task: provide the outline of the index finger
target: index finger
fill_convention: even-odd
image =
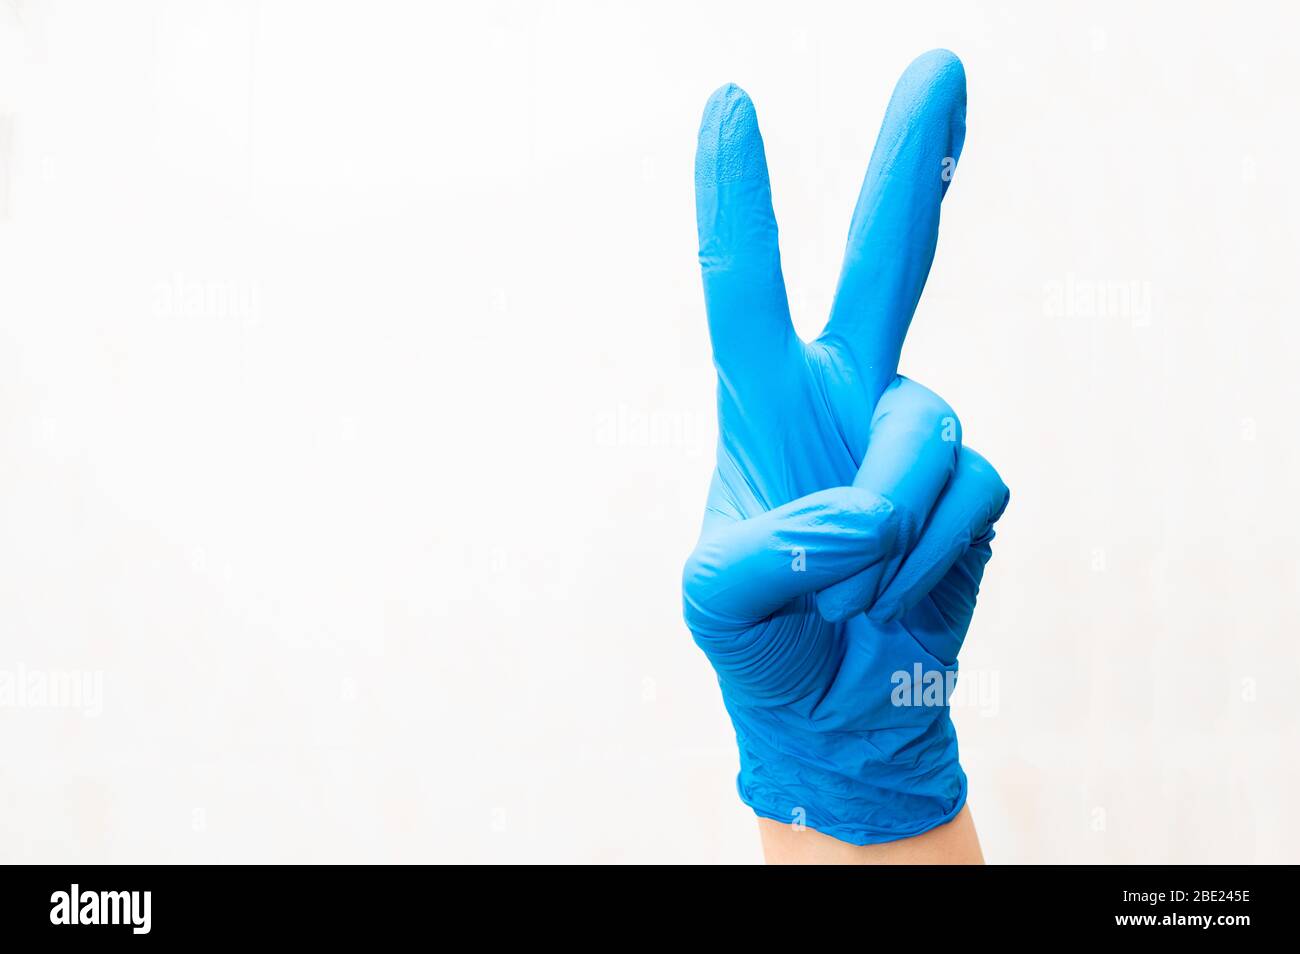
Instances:
[[[740,87],[730,84],[714,92],[706,106],[699,132],[695,171],[699,252],[715,366],[730,388],[740,394],[767,386],[771,366],[784,355],[794,335],[781,268],[777,232],[764,147],[752,101]]]

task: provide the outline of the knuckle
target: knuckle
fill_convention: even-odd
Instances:
[[[687,558],[684,564],[682,572],[682,585],[683,593],[692,601],[697,602],[704,591],[704,582],[708,574],[706,559],[698,546]]]
[[[960,419],[950,404],[935,392],[907,378],[899,376],[897,387],[890,390],[881,403],[889,402],[885,409],[909,421],[912,426],[934,434],[944,441],[960,444],[961,428]]]
[[[992,520],[996,521],[1009,503],[1010,492],[1005,482],[991,463],[980,454],[968,448],[963,447],[959,466],[973,475],[986,487],[990,499],[996,502],[993,512]]]

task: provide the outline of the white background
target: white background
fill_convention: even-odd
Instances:
[[[969,82],[968,142],[944,209],[939,251],[901,369],[944,395],[1014,491],[963,657],[964,678],[995,692],[956,713],[984,853],[993,862],[1299,861],[1300,641],[1297,478],[1298,242],[1296,13],[1279,4],[996,3],[724,5],[23,2],[0,3],[0,679],[79,673],[103,687],[93,706],[45,705],[12,692],[0,710],[0,861],[286,861],[290,860],[757,861],[754,820],[734,795],[735,749],[710,669],[680,621],[680,567],[697,531],[713,453],[713,385],[695,254],[692,160],[699,114],[712,88],[735,80],[753,95],[765,133],[796,324],[812,337],[827,313],[853,203],[893,81],[917,53],[945,45],[964,58]]]

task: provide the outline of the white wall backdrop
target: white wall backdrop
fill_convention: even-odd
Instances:
[[[702,104],[726,80],[749,89],[764,127],[796,325],[814,336],[827,313],[854,198],[894,79],[918,52],[945,45],[963,57],[970,82],[967,147],[945,206],[938,257],[903,357],[903,371],[941,392],[1014,491],[962,660],[967,699],[957,714],[977,824],[990,862],[1299,861],[1300,506],[1297,502],[1298,226],[1295,12],[1279,4],[983,3],[433,5],[282,2],[5,2],[0,12],[0,861],[758,861],[754,821],[733,793],[736,754],[712,674],[679,619],[680,566],[696,535],[713,454],[713,384],[695,255],[692,153]]]

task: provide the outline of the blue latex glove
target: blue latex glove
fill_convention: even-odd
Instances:
[[[718,388],[719,446],[701,537],[683,572],[684,616],[697,642],[715,667],[740,748],[739,795],[761,816],[800,823],[857,845],[919,834],[954,817],[965,802],[966,783],[944,694],[936,705],[898,706],[900,675],[953,673],[1008,491],[990,464],[963,446],[956,416],[940,397],[896,373],[901,346],[934,257],[940,205],[965,136],[965,77],[959,59],[943,50],[918,57],[902,76],[892,97],[851,224],[847,252],[830,320],[820,339],[806,344],[793,331],[782,277],[766,162],[753,105],[742,89],[727,85],[710,98],[701,124],[696,169],[700,257]]]

